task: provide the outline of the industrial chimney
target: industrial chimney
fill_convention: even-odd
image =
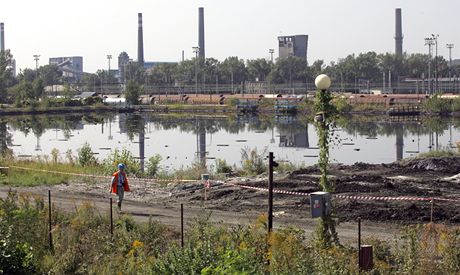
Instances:
[[[143,67],[144,65],[144,57],[143,40],[143,34],[142,17],[142,13],[138,13],[138,61],[139,65]]]
[[[396,56],[402,56],[403,54],[403,41],[402,26],[402,22],[401,9],[399,8],[398,7],[395,11],[395,52]]]
[[[4,34],[4,23],[2,23],[4,22],[0,23],[0,52],[5,51],[5,47]]]
[[[205,57],[205,46],[204,27],[204,9],[205,8],[201,7],[199,9],[199,42],[199,57],[204,59]]]

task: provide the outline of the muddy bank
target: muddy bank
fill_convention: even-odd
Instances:
[[[460,225],[460,174],[460,157],[445,158],[416,159],[388,164],[376,164],[356,163],[352,165],[333,164],[330,168],[330,179],[336,186],[333,199],[336,217],[342,222],[355,222],[359,216],[366,221],[388,224],[404,224],[425,223],[430,221]],[[266,174],[255,177],[238,177],[212,183],[212,187],[206,191],[206,202],[203,182],[178,182],[162,183],[138,180],[131,178],[131,192],[126,194],[127,202],[142,204],[147,208],[152,205],[160,206],[165,209],[178,208],[182,202],[187,207],[199,209],[205,208],[220,213],[221,220],[232,219],[231,215],[248,216],[254,217],[258,213],[267,213],[267,191],[261,190],[269,186]],[[310,203],[308,193],[318,191],[319,168],[315,165],[304,168],[288,174],[275,174],[274,186],[277,190],[297,192],[293,194],[275,193],[274,198],[274,213],[276,218],[302,222],[310,219]],[[97,198],[105,201],[109,196],[109,183],[103,181],[78,179],[78,182],[62,185],[18,189],[22,191],[44,193],[51,187],[53,194],[70,194],[81,199],[93,200]],[[395,200],[385,199],[398,197],[424,198],[427,200]],[[365,198],[376,197],[381,199],[370,199],[356,198],[357,195]],[[248,187],[261,189],[242,188],[242,185]],[[432,205],[431,198],[436,198]],[[229,213],[227,218],[225,213]]]
[[[460,177],[455,176],[460,172],[460,158],[456,157],[446,158],[414,159],[388,164],[373,164],[357,163],[353,165],[345,165],[337,164],[331,165],[330,174],[330,180],[334,182],[336,187],[335,194],[349,198],[333,198],[333,204],[336,210],[336,214],[340,221],[354,221],[359,217],[370,221],[411,224],[433,221],[451,224],[460,224]],[[235,211],[257,210],[265,211],[267,203],[267,192],[231,186],[230,183],[254,187],[265,188],[269,185],[266,176],[256,178],[237,178],[228,180],[226,184],[220,184],[212,188],[207,195],[208,203],[212,209],[231,209]],[[287,175],[276,175],[275,180],[275,189],[303,193],[309,193],[318,191],[319,168],[315,165],[294,172]],[[285,194],[275,194],[275,211],[281,215],[285,215],[297,217],[309,217],[310,205],[308,196]],[[180,185],[171,190],[171,196],[166,198],[169,203],[179,199],[192,203],[202,203],[204,192],[201,185],[196,184],[196,189],[184,188]],[[355,198],[355,196],[370,197],[380,197],[372,200]],[[410,197],[410,200],[389,200],[397,197]],[[414,198],[427,198],[423,201],[411,200]],[[436,198],[431,205],[431,198]],[[447,199],[453,201],[444,201],[439,199]]]

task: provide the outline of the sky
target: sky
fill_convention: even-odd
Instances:
[[[95,0],[63,1],[55,0],[3,0],[0,9],[0,22],[5,22],[5,47],[10,49],[17,63],[17,69],[35,68],[34,54],[40,55],[39,65],[47,64],[50,57],[71,56],[83,56],[84,71],[92,73],[99,69],[108,69],[107,54],[112,55],[111,68],[116,67],[118,54],[125,50],[134,61],[137,57],[137,12],[143,13],[145,61],[181,61],[183,49],[187,58],[194,56],[192,48],[198,44],[198,7],[204,7],[205,21],[206,57],[213,57],[222,60],[229,56],[237,56],[243,59],[270,58],[269,49],[274,47],[277,58],[277,35],[309,34],[308,63],[321,59],[328,63],[345,57],[349,54],[373,51],[379,53],[394,52],[395,18],[395,8],[402,8],[403,36],[403,50],[408,53],[427,53],[428,49],[424,44],[424,38],[439,33],[438,54],[448,59],[447,43],[453,43],[452,59],[460,58],[460,0],[230,0],[113,0],[109,1]]]

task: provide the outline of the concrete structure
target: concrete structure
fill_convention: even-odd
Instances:
[[[118,78],[120,83],[125,83],[125,73],[126,67],[129,63],[130,62],[129,55],[125,52],[121,52],[118,57]]]
[[[142,13],[138,13],[138,62],[142,67],[144,64],[144,56],[143,39],[143,28],[142,17]]]
[[[50,58],[49,61],[49,65],[57,65],[59,68],[63,73],[63,75],[64,79],[68,79],[71,82],[75,82],[81,80],[81,79],[83,75],[83,57],[79,56],[75,56],[71,57],[58,57]]]
[[[199,57],[205,59],[205,43],[204,24],[204,9],[205,8],[201,7],[199,9],[199,35],[198,39],[199,53]]]
[[[4,22],[0,23],[0,51],[5,51],[5,43],[4,38],[5,40],[4,33],[4,23],[2,23]]]
[[[398,7],[395,11],[395,54],[398,56],[402,56],[403,54],[403,43],[402,24],[402,20],[401,9],[399,8]]]
[[[290,56],[294,56],[299,57],[305,60],[307,60],[308,39],[308,35],[294,35],[292,36],[282,36],[278,37],[279,47],[279,58],[286,58]]]

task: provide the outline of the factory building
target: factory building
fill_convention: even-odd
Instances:
[[[282,36],[278,37],[279,47],[279,58],[283,59],[291,56],[295,56],[307,60],[308,39],[308,35],[293,35],[291,36]]]
[[[49,61],[49,65],[57,65],[59,69],[63,72],[63,77],[67,79],[68,79],[69,82],[76,82],[80,81],[83,75],[83,57],[79,56],[74,56],[72,57],[58,57],[50,58]]]

